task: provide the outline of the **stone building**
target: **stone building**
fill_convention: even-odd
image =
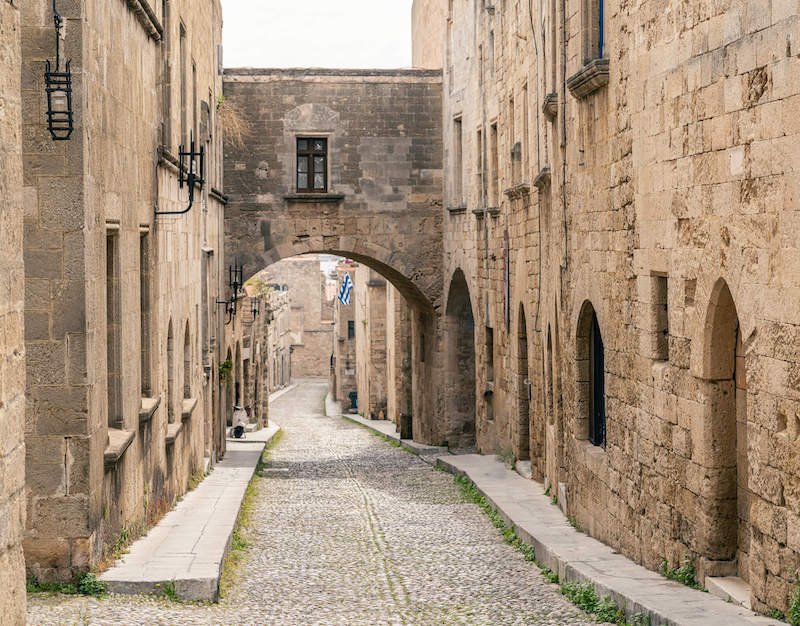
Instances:
[[[325,297],[326,278],[321,270],[318,255],[312,254],[289,258],[269,266],[258,275],[258,280],[288,293],[291,312],[289,327],[292,337],[292,375],[297,378],[312,377],[327,377],[329,373],[329,363],[332,329],[330,308],[331,304]]]
[[[358,394],[356,376],[357,359],[356,354],[356,320],[355,313],[357,306],[355,288],[349,294],[350,300],[348,305],[343,304],[339,299],[337,293],[333,300],[333,333],[330,369],[331,391],[332,399],[340,403],[345,411],[358,409]],[[341,286],[347,274],[353,282],[358,265],[351,261],[345,261],[336,267],[337,286]]]
[[[0,110],[0,477],[0,586],[0,613],[9,625],[25,624],[25,572],[22,545],[24,522],[26,513],[24,493],[25,467],[25,362],[23,314],[24,304],[24,271],[22,249],[23,225],[22,214],[21,109],[20,92],[21,60],[19,7],[6,0],[0,2],[0,57],[5,68],[0,76],[0,92],[2,99]]]
[[[22,155],[24,179],[25,331],[27,362],[26,462],[27,514],[25,549],[29,575],[43,580],[66,579],[97,565],[120,536],[134,535],[186,490],[189,479],[224,452],[224,428],[217,418],[217,351],[222,333],[216,302],[226,296],[221,287],[222,193],[221,137],[217,131],[216,104],[222,88],[217,52],[221,37],[221,7],[218,0],[198,3],[187,0],[57,3],[64,19],[62,59],[69,58],[74,90],[74,129],[68,141],[52,141],[46,124],[45,63],[57,56],[52,2],[40,0],[20,4],[22,27]],[[205,184],[195,189],[193,208],[184,214],[163,215],[158,213],[183,211],[189,206],[187,186],[179,186],[179,146],[188,146],[192,137],[205,151]]]
[[[509,0],[449,0],[444,54],[445,250],[444,348],[448,381],[447,413],[462,420],[464,438],[472,432],[480,452],[507,451],[531,462],[534,477],[551,487],[564,511],[584,530],[649,568],[690,558],[702,583],[709,576],[737,575],[747,586],[755,610],[786,610],[800,558],[800,469],[796,449],[800,428],[798,405],[797,229],[800,97],[800,48],[797,3],[685,3],[584,0],[532,3]]]
[[[321,70],[225,69],[225,97],[241,109],[254,130],[242,147],[230,147],[225,154],[225,178],[230,201],[225,213],[226,257],[240,259],[251,271],[300,254],[327,253],[351,259],[373,270],[395,286],[410,308],[412,342],[410,403],[415,430],[422,439],[437,440],[442,406],[435,385],[439,355],[437,338],[442,285],[441,128],[441,71],[422,70]],[[385,415],[386,391],[380,392]],[[324,351],[330,357],[330,342]]]

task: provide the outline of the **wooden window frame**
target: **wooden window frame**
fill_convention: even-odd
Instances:
[[[297,193],[328,193],[328,159],[329,145],[327,137],[318,137],[298,136],[296,142],[295,179]],[[323,176],[323,188],[319,189],[314,187],[314,180],[317,173],[315,163],[317,158],[323,158],[322,174]],[[300,160],[304,158],[307,162],[307,172],[300,172]],[[324,142],[324,150],[313,150],[314,143],[320,141]],[[306,174],[307,178],[307,182],[306,186],[300,186],[300,173]],[[304,150],[300,149],[300,141],[308,141],[308,149]]]

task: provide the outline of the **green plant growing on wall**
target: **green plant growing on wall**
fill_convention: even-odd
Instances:
[[[696,581],[696,573],[694,565],[688,555],[686,555],[680,567],[671,569],[669,567],[666,559],[663,560],[660,569],[660,573],[667,578],[675,581],[692,588],[703,591],[708,591]]]
[[[219,379],[220,383],[225,382],[229,388],[230,387],[231,381],[231,374],[233,367],[232,361],[230,359],[226,359],[226,360],[219,363]]]

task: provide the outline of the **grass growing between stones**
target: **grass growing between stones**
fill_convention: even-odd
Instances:
[[[685,557],[681,566],[677,568],[670,569],[666,559],[663,560],[660,569],[660,573],[665,577],[697,590],[707,592],[707,589],[697,582],[696,577],[696,573],[694,565],[688,557]]]
[[[593,615],[598,622],[608,622],[622,626],[649,626],[650,618],[638,613],[627,620],[624,613],[610,597],[600,598],[590,583],[564,582],[559,590],[581,610]],[[494,526],[503,536],[505,542],[521,552],[526,561],[534,563],[548,582],[559,584],[559,574],[541,564],[536,557],[534,548],[520,539],[513,527],[509,527],[497,509],[490,504],[468,477],[456,475],[454,480],[461,490],[465,500],[476,504],[487,515]]]
[[[43,593],[73,595],[80,595],[96,597],[103,597],[106,593],[106,588],[93,572],[87,572],[77,577],[70,583],[44,583],[32,578],[27,581],[26,586],[27,593]]]
[[[263,477],[263,470],[270,458],[272,449],[278,445],[283,437],[283,431],[279,430],[266,447],[259,461],[252,479],[248,485],[232,534],[231,545],[225,558],[222,575],[220,579],[220,598],[224,598],[231,590],[235,584],[238,572],[252,544],[247,537],[247,531],[250,527],[250,522],[256,498],[258,494],[258,483]]]

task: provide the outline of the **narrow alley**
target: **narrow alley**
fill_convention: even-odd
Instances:
[[[466,502],[450,475],[437,471],[413,455],[388,444],[361,427],[336,416],[323,416],[323,405],[328,386],[326,381],[306,380],[276,400],[271,408],[273,418],[283,429],[283,437],[271,451],[261,478],[256,479],[257,493],[245,537],[251,545],[220,605],[192,605],[139,596],[110,596],[101,600],[37,594],[29,598],[28,620],[30,624],[448,624],[586,624],[595,622],[582,616],[520,553],[504,543],[501,536],[475,504]]]

